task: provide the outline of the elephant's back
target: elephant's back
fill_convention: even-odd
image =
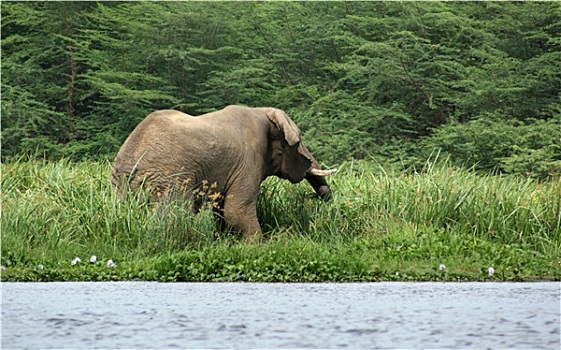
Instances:
[[[150,130],[150,133],[164,132],[170,128],[185,126],[197,121],[198,118],[176,110],[160,110],[151,113],[135,128],[131,134],[131,136],[138,133],[141,138],[142,134],[146,133],[146,130]],[[151,134],[147,136],[152,138]]]
[[[196,118],[184,113],[173,110],[160,110],[149,114],[144,120],[140,122],[128,137],[119,150],[112,166],[111,183],[118,194],[126,190],[123,185],[125,177],[128,181],[131,187],[136,188],[145,180],[153,180],[167,173],[174,173],[180,160],[175,158],[182,153],[179,148],[178,135],[179,129],[185,129],[187,124]]]
[[[150,114],[138,124],[125,141],[118,152],[117,159],[129,157],[136,158],[146,151],[147,148],[152,148],[158,145],[165,148],[174,129],[174,124],[176,124],[181,120],[195,119],[184,113],[173,110],[161,110]]]

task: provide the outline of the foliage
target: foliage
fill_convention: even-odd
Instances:
[[[327,164],[374,157],[381,162],[420,166],[436,148],[444,150],[455,164],[469,164],[482,171],[496,170],[541,178],[559,175],[559,117],[561,109],[561,3],[553,2],[494,3],[490,2],[226,2],[2,2],[2,160],[7,160],[25,154],[57,159],[111,159],[132,128],[146,115],[155,109],[176,108],[195,115],[231,104],[268,105],[286,109],[301,126],[310,149]]]
[[[347,162],[330,180],[334,198],[328,202],[318,200],[307,184],[294,185],[272,177],[263,184],[258,205],[258,215],[267,239],[261,244],[243,244],[235,235],[217,230],[210,207],[193,217],[186,202],[148,203],[142,190],[129,200],[118,202],[111,190],[108,178],[110,167],[108,162],[55,162],[20,159],[2,166],[2,241],[0,263],[5,269],[1,275],[4,281],[101,280],[215,281],[368,281],[391,280],[561,280],[561,181],[542,182],[492,175],[480,176],[458,168],[428,163],[416,174],[398,174],[368,162]],[[486,269],[492,265],[497,273],[490,277]],[[118,266],[111,268],[106,265],[110,259]],[[88,262],[93,254],[98,258],[95,263]],[[441,263],[447,267],[444,271],[437,268]],[[82,261],[71,265],[76,256]]]
[[[424,139],[421,143],[426,152],[436,149],[441,150],[458,164],[474,164],[475,169],[488,171],[493,170],[505,173],[515,173],[537,178],[557,177],[561,172],[561,113],[547,121],[540,120],[512,123],[506,123],[495,119],[491,116],[484,117],[462,124],[454,123],[443,126],[436,130],[433,136]]]

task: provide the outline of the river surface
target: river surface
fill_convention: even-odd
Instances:
[[[192,283],[98,282],[88,283],[73,282],[69,283],[2,283],[2,349],[78,349],[245,348],[369,348],[560,349],[560,283],[364,283],[276,284],[254,283]]]

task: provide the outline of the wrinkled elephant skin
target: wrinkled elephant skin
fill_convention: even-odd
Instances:
[[[306,179],[321,198],[329,198],[331,193],[325,177],[335,170],[321,170],[318,163],[302,143],[300,131],[294,122],[281,110],[273,108],[252,108],[241,106],[229,106],[221,110],[195,117],[173,110],[162,110],[151,113],[136,127],[119,150],[112,167],[112,185],[120,198],[125,197],[129,191],[144,186],[149,187],[151,199],[157,201],[172,195],[192,199],[194,212],[198,211],[203,200],[214,199],[221,217],[230,225],[242,232],[248,241],[260,240],[262,235],[257,216],[256,204],[261,182],[272,175],[297,183]]]

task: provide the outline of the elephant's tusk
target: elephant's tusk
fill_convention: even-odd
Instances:
[[[324,170],[315,168],[311,168],[308,172],[309,173],[312,175],[318,176],[322,176],[322,177],[330,175],[336,172],[338,170],[336,169],[332,169]]]

